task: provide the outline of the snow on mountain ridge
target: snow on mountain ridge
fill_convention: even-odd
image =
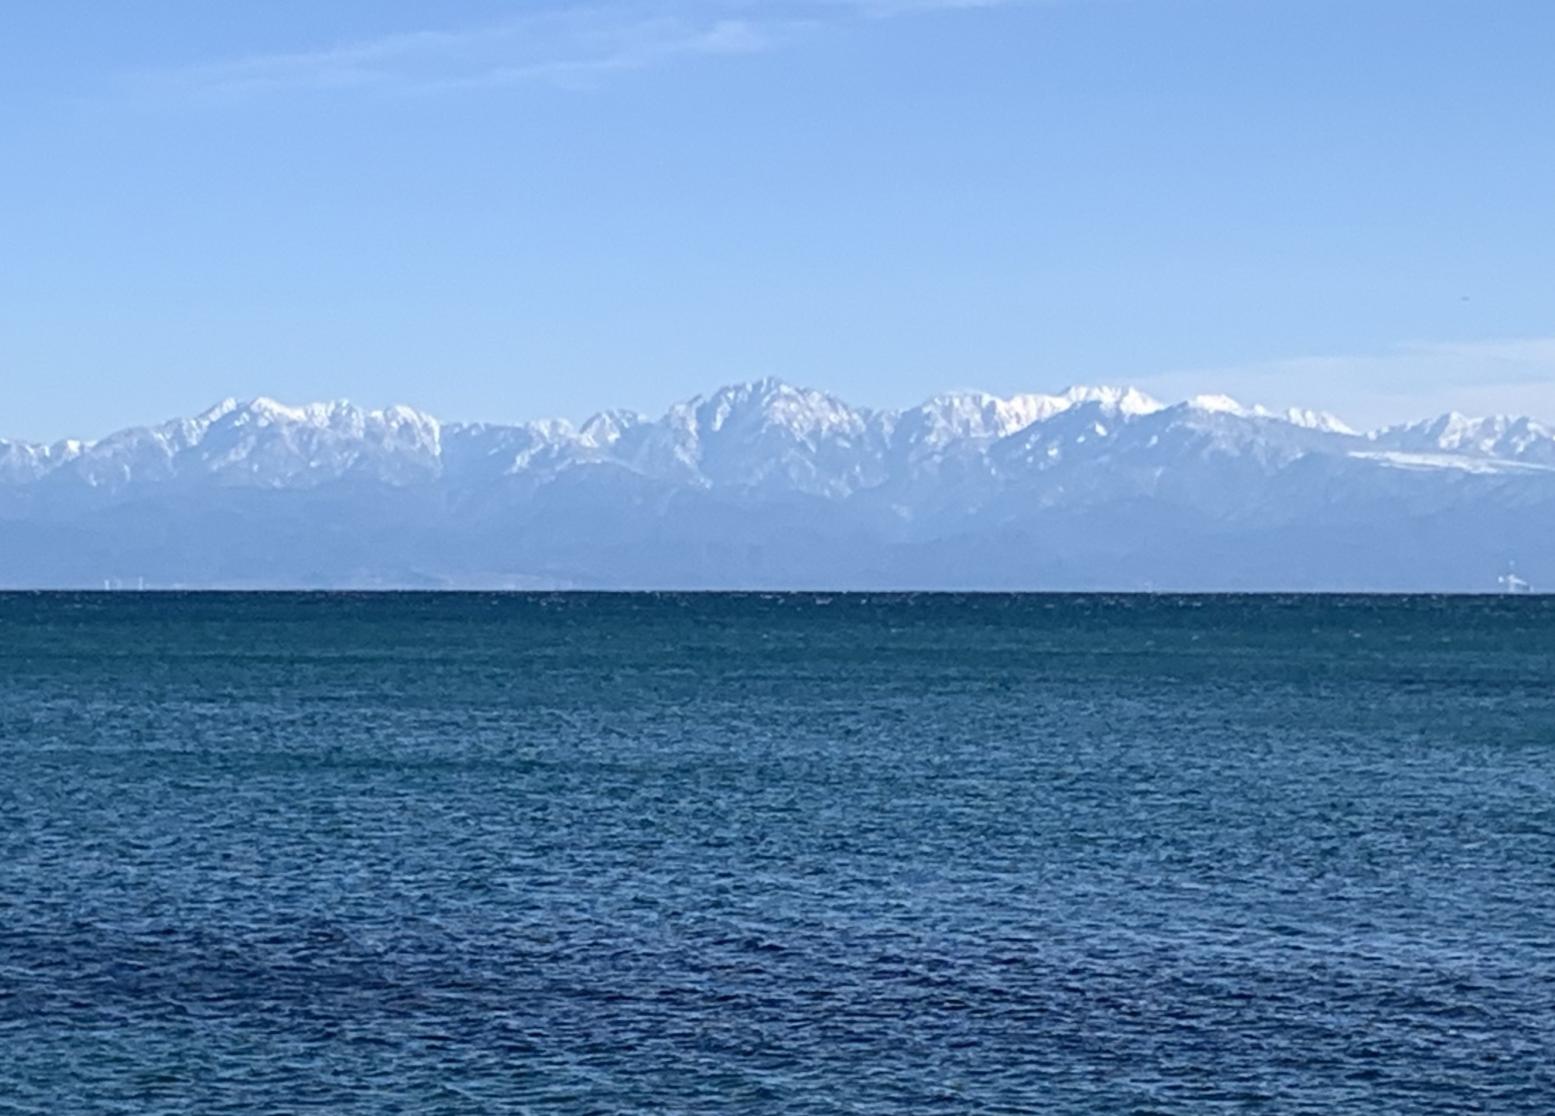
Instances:
[[[1544,463],[1555,463],[1555,429],[1530,418],[1501,415],[1473,419],[1454,411],[1441,416],[1415,423],[1390,427],[1367,435],[1368,439],[1388,448],[1405,452],[1439,453],[1444,452],[1496,458],[1532,458]]]
[[[1028,393],[1005,398],[978,391],[947,392],[900,411],[857,408],[830,394],[769,378],[724,387],[675,404],[657,419],[625,411],[603,411],[576,427],[562,419],[516,425],[445,423],[404,404],[369,411],[343,400],[289,406],[265,395],[245,402],[228,398],[191,417],[120,431],[93,442],[63,442],[50,446],[0,441],[0,483],[25,484],[53,476],[111,489],[139,481],[207,476],[228,483],[268,486],[310,485],[348,476],[402,483],[439,477],[448,469],[511,475],[591,463],[610,464],[667,481],[707,486],[778,487],[840,498],[883,481],[896,470],[941,476],[946,459],[989,462],[993,446],[1021,435],[1020,447],[996,455],[1000,468],[1050,468],[1113,445],[1155,457],[1196,444],[1226,455],[1255,451],[1270,467],[1330,444],[1325,438],[1382,452],[1472,455],[1555,464],[1555,431],[1528,418],[1470,419],[1454,414],[1361,436],[1331,414],[1295,408],[1279,414],[1220,395],[1201,395],[1170,407],[1133,388],[1076,385],[1056,394]],[[1165,437],[1184,423],[1198,442]]]
[[[1058,394],[1020,394],[1004,398],[977,391],[944,393],[933,397],[917,407],[893,413],[898,422],[909,416],[924,416],[925,439],[937,445],[958,437],[984,440],[1004,438],[1088,403],[1098,404],[1104,411],[1134,417],[1154,413],[1164,408],[1162,404],[1134,388],[1073,386]]]
[[[608,410],[577,424],[560,419],[517,424],[445,423],[405,405],[369,410],[341,401],[290,406],[272,399],[224,400],[194,416],[117,432],[95,442],[0,443],[0,585],[81,587],[132,577],[157,586],[735,587],[812,585],[914,588],[1487,588],[1512,557],[1540,584],[1555,584],[1555,455],[1555,431],[1530,419],[1443,417],[1362,436],[1324,412],[1271,410],[1212,395],[1166,405],[1131,389],[1077,386],[1056,394],[945,393],[898,411],[854,407],[835,396],[768,379],[719,389],[676,404],[657,417]]]
[[[1201,394],[1189,398],[1184,405],[1189,409],[1209,413],[1228,414],[1244,417],[1257,413],[1246,408],[1236,400],[1224,394]]]
[[[697,396],[671,408],[669,413],[694,422],[699,436],[722,433],[737,427],[748,433],[767,427],[778,427],[799,437],[814,438],[837,432],[857,432],[864,424],[863,414],[836,397],[818,390],[796,387],[771,377],[760,380],[721,388],[707,396]]]
[[[1281,417],[1291,425],[1324,432],[1350,436],[1359,436],[1357,431],[1335,415],[1329,412],[1291,407]]]

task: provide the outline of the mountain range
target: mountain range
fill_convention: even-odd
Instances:
[[[1166,405],[1132,388],[1076,387],[1055,395],[942,394],[903,411],[857,408],[830,394],[766,378],[680,402],[658,418],[611,410],[577,425],[558,420],[512,425],[444,422],[404,405],[371,411],[343,402],[292,407],[268,399],[226,400],[197,415],[89,441],[0,442],[0,587],[814,588],[1494,591],[1510,568],[1533,583],[1555,583],[1555,430],[1529,418],[1446,416],[1362,433],[1323,411],[1269,411],[1212,395]]]

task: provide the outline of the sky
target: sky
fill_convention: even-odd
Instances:
[[[200,0],[7,0],[0,24],[0,438],[87,437],[195,411],[224,396],[411,404],[448,419],[576,418],[617,405],[651,412],[721,384],[774,375],[870,406],[907,406],[941,390],[1038,391],[1079,383],[1133,384],[1167,399],[1223,391],[1252,404],[1322,406],[1363,427],[1445,411],[1555,413],[1555,3],[1535,0],[614,0],[568,4],[479,0],[281,0],[219,5]]]

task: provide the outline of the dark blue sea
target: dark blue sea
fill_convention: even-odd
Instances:
[[[1542,598],[673,595],[190,595],[124,593],[0,596],[0,1113],[1088,1113],[1539,1114],[1555,1112],[1555,600]]]

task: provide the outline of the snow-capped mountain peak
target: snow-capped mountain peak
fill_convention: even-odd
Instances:
[[[1388,449],[1414,453],[1449,453],[1469,456],[1533,461],[1545,464],[1555,464],[1555,429],[1531,418],[1506,416],[1470,417],[1454,411],[1428,420],[1389,428],[1370,434],[1368,438]]]
[[[916,408],[898,414],[893,425],[910,433],[920,443],[942,447],[957,442],[991,442],[1013,435],[1089,404],[1106,414],[1131,418],[1152,414],[1164,409],[1162,404],[1136,389],[1088,386],[1072,386],[1057,394],[1026,393],[1004,398],[973,390],[936,395]]]
[[[834,396],[812,389],[797,387],[775,378],[768,377],[757,381],[724,387],[708,396],[699,396],[671,410],[682,415],[703,436],[738,431],[748,435],[764,429],[778,428],[800,438],[815,438],[839,431],[853,431],[863,426],[861,414]]]
[[[1063,403],[1062,410],[1084,403],[1097,403],[1105,410],[1130,417],[1144,416],[1163,410],[1165,405],[1152,397],[1132,387],[1124,388],[1105,386],[1072,386],[1055,398]]]
[[[1190,398],[1184,403],[1189,410],[1212,414],[1226,414],[1244,418],[1256,414],[1256,410],[1250,410],[1233,398],[1224,394],[1200,394]]]
[[[1283,418],[1292,425],[1323,432],[1351,436],[1355,436],[1359,433],[1337,416],[1329,412],[1293,407],[1284,412]]]

